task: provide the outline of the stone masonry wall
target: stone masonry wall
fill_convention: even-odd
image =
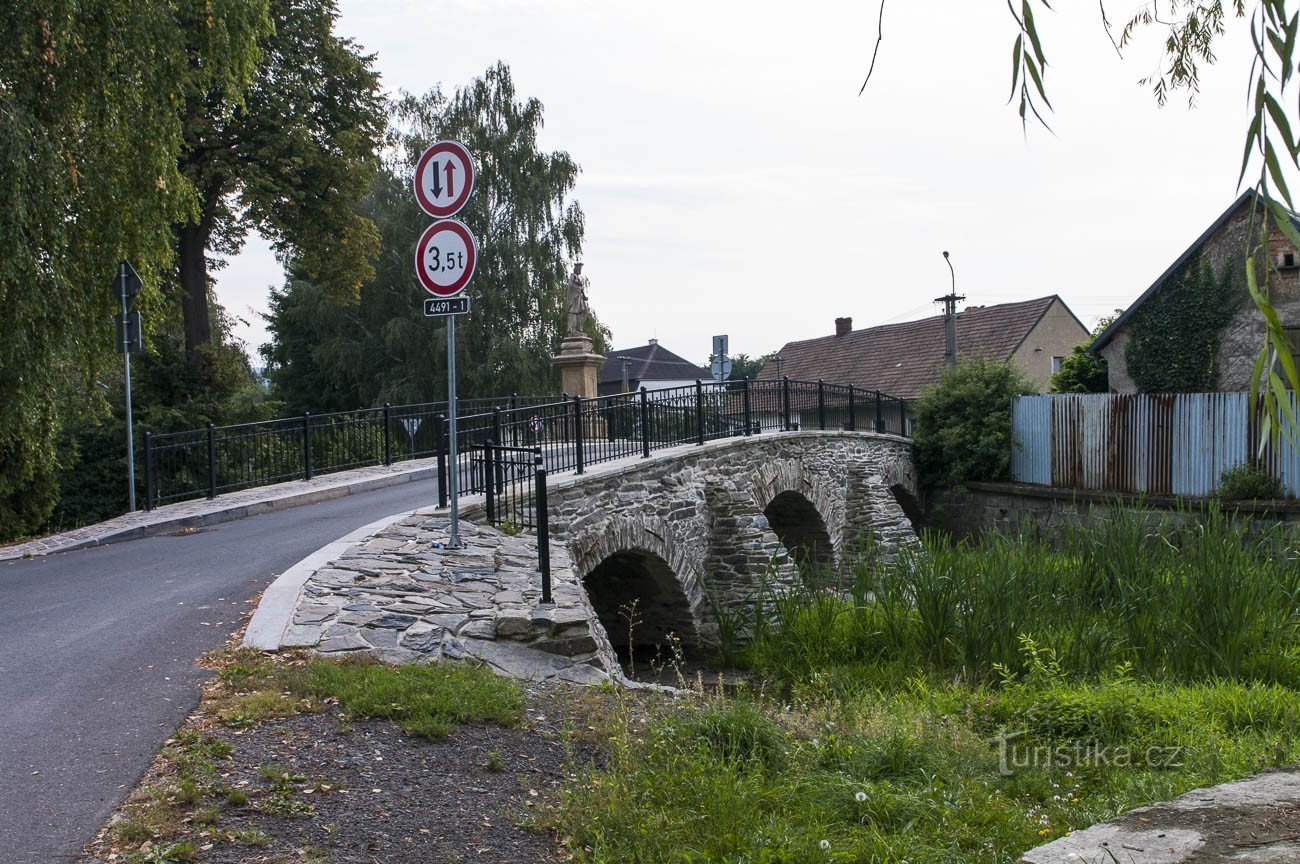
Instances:
[[[586,476],[553,477],[549,493],[552,539],[567,546],[579,578],[584,578],[609,556],[624,550],[640,550],[659,556],[676,575],[696,623],[697,639],[707,643],[716,638],[717,619],[713,609],[746,610],[763,582],[776,590],[793,586],[801,578],[762,511],[781,492],[797,492],[815,507],[829,535],[836,565],[870,533],[886,555],[903,543],[915,542],[915,534],[890,487],[894,485],[914,495],[916,488],[910,442],[898,437],[868,433],[804,431],[720,440],[658,453],[653,460],[633,462]]]

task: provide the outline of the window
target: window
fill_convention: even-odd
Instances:
[[[1055,374],[1060,371],[1064,358],[1063,356],[1052,356],[1052,373]],[[1300,335],[1300,329],[1296,332]]]

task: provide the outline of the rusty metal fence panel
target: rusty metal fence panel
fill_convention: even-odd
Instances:
[[[1252,416],[1246,392],[1217,393],[1112,395],[1108,394],[1071,394],[1016,397],[1012,404],[1013,449],[1011,458],[1013,479],[1019,482],[1089,490],[1206,496],[1216,493],[1222,472],[1249,460],[1258,437],[1258,422]],[[1264,449],[1259,464],[1281,479],[1290,495],[1300,488],[1300,448],[1284,436]]]

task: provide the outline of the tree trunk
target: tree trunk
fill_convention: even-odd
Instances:
[[[191,360],[195,359],[199,347],[211,342],[212,334],[208,296],[208,280],[205,255],[211,227],[211,220],[204,219],[198,223],[188,223],[177,228],[179,276],[182,293],[182,304],[186,353]]]

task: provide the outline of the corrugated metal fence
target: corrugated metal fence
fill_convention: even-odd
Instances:
[[[1025,396],[1013,400],[1013,430],[1012,475],[1019,482],[1079,489],[1201,496],[1214,495],[1222,472],[1247,461],[1258,439],[1258,424],[1251,415],[1247,392],[1113,395],[1099,394]],[[1280,478],[1292,495],[1300,489],[1300,453],[1284,436],[1266,449],[1261,465]]]

